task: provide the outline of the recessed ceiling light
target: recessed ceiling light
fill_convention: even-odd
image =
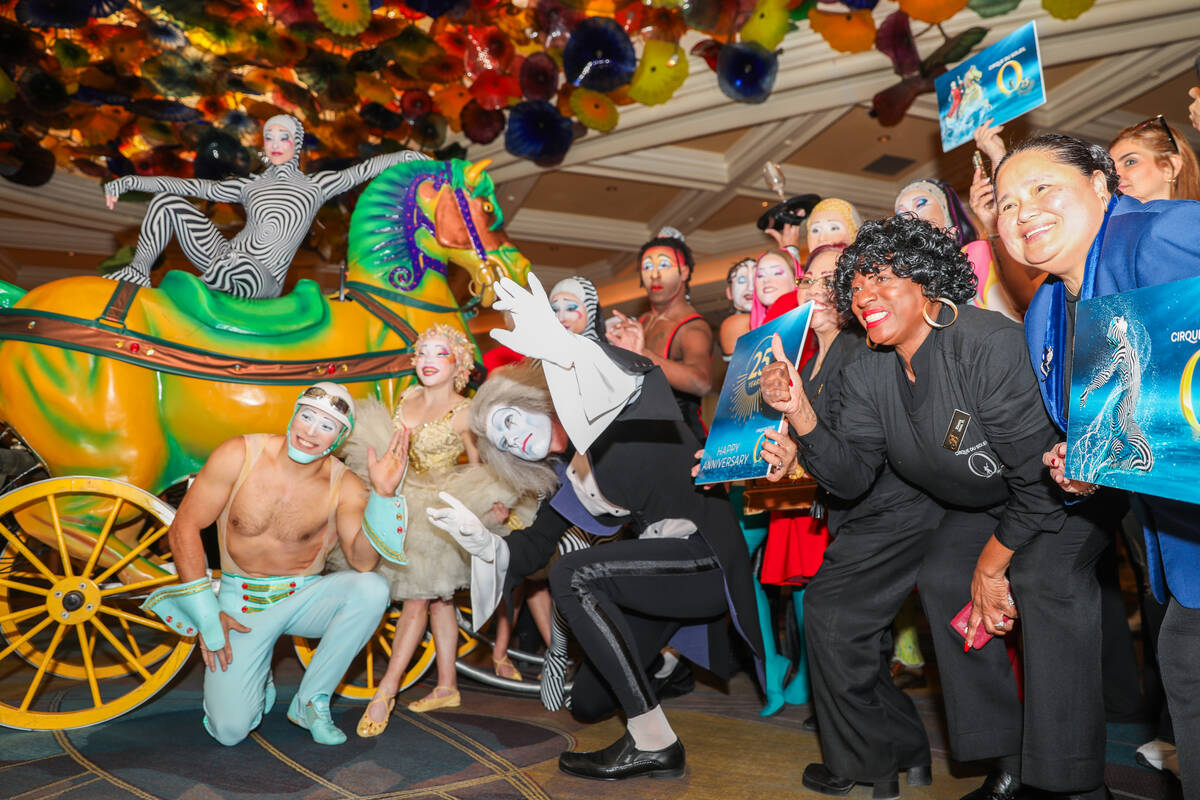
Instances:
[[[876,138],[879,143],[885,143],[889,142],[891,138],[890,135],[884,134]]]
[[[608,185],[604,188],[606,192],[614,192],[618,191],[618,187],[615,185]]]

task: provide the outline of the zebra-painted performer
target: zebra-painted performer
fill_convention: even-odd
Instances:
[[[1121,394],[1113,409],[1109,425],[1110,438],[1105,459],[1123,468],[1149,472],[1153,467],[1154,457],[1149,444],[1133,416],[1138,404],[1141,380],[1141,366],[1138,352],[1129,339],[1128,322],[1124,317],[1118,316],[1109,321],[1106,338],[1112,349],[1111,359],[1104,369],[1095,375],[1080,395],[1080,408],[1085,407],[1089,393],[1107,384],[1115,374]],[[1121,460],[1127,444],[1130,451],[1127,458]]]
[[[294,254],[304,240],[319,209],[328,200],[372,178],[395,164],[427,157],[412,150],[379,155],[347,169],[305,175],[298,166],[304,135],[302,123],[292,115],[275,115],[264,124],[262,157],[267,170],[259,174],[220,181],[127,175],[104,184],[107,205],[112,210],[121,194],[130,191],[153,192],[131,264],[106,276],[150,287],[150,269],[175,234],[186,257],[201,271],[201,279],[212,288],[245,298],[279,297]],[[217,202],[240,203],[246,211],[246,226],[231,240],[227,240],[212,222],[183,197],[194,197]]]

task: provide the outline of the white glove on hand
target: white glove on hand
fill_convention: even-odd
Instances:
[[[565,369],[570,368],[574,360],[572,353],[575,336],[564,328],[555,315],[543,286],[531,271],[528,275],[530,290],[526,290],[510,278],[504,277],[495,286],[497,299],[493,305],[494,309],[511,312],[514,330],[494,329],[489,333],[495,341],[529,357],[551,362]]]
[[[439,498],[449,506],[440,508],[427,507],[427,516],[432,524],[448,532],[460,546],[473,556],[491,563],[495,558],[498,536],[488,531],[479,518],[473,513],[458,499],[446,492],[439,492]]]

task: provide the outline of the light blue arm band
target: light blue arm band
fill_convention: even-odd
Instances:
[[[140,607],[154,613],[168,625],[184,636],[194,636],[198,631],[203,638],[204,645],[210,650],[219,650],[225,647],[225,634],[220,619],[220,608],[208,577],[204,577],[183,584],[167,586],[152,593]]]
[[[408,560],[404,553],[405,528],[407,523],[406,501],[402,495],[392,498],[383,497],[372,489],[366,507],[362,521],[362,529],[372,547],[386,560],[401,565],[407,564]]]

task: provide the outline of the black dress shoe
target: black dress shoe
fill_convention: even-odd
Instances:
[[[1019,779],[1003,770],[996,769],[990,772],[981,787],[963,796],[960,800],[1015,800],[1023,796],[1021,783]]]
[[[622,738],[602,750],[586,752],[565,752],[560,755],[559,764],[560,771],[574,776],[596,780],[615,780],[638,776],[679,778],[685,773],[685,752],[681,742],[677,741],[662,750],[644,751],[637,748],[628,730]]]
[[[652,677],[652,687],[656,696],[660,700],[683,696],[694,690],[695,682],[691,664],[681,658],[670,674],[662,678]]]
[[[802,729],[809,732],[818,732],[818,722],[815,715],[809,715],[801,724]]]
[[[849,793],[856,784],[854,780],[837,776],[824,763],[812,763],[806,767],[802,776],[802,782],[805,787],[817,793],[834,796],[843,796]],[[874,783],[872,796],[874,800],[895,800],[900,797],[898,777],[894,777],[890,779]]]
[[[908,785],[913,786],[927,786],[932,784],[931,765],[909,766],[906,771],[906,780]]]

